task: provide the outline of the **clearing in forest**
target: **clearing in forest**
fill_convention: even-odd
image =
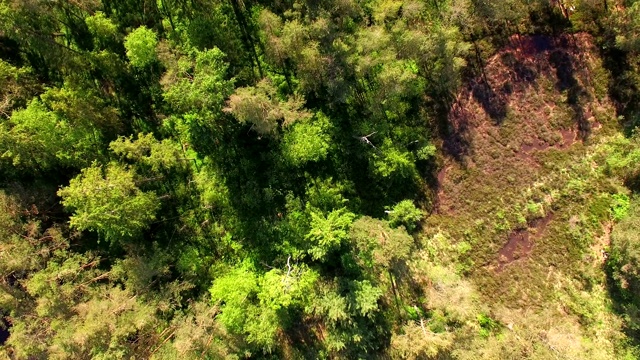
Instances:
[[[608,299],[604,285],[601,255],[593,245],[603,234],[610,216],[611,195],[617,191],[617,185],[602,175],[594,155],[599,143],[618,130],[614,107],[607,95],[607,78],[590,35],[583,34],[555,36],[513,36],[508,45],[487,60],[481,73],[461,91],[450,111],[448,135],[441,145],[445,156],[438,177],[435,212],[426,221],[425,245],[434,236],[444,236],[466,252],[460,259],[495,318],[510,328],[516,342],[530,355],[541,349],[565,348],[568,355],[591,354],[595,356],[611,349],[619,320],[606,309]],[[592,331],[600,333],[595,343],[570,339],[583,339]]]

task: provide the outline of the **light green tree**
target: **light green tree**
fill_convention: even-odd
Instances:
[[[387,181],[391,180],[402,181],[415,180],[419,176],[415,164],[415,160],[413,154],[400,147],[395,145],[390,139],[385,139],[378,153],[374,153],[373,159],[374,173]]]
[[[252,302],[256,298],[259,291],[258,278],[254,272],[248,269],[242,268],[237,268],[227,272],[222,276],[216,279],[209,290],[213,303],[220,303],[221,313],[218,317],[219,321],[230,331],[237,333],[241,333],[248,318],[247,307],[251,306]]]
[[[218,47],[203,51],[193,51],[189,54],[173,60],[163,77],[162,82],[165,90],[164,95],[165,99],[176,113],[198,113],[202,115],[208,113],[216,114],[221,111],[225,100],[233,91],[233,81],[225,79],[228,66],[224,61],[225,55]]]
[[[165,65],[168,69],[161,80],[164,90],[163,96],[172,114],[164,123],[165,127],[178,134],[182,142],[190,144],[196,149],[211,147],[218,134],[222,133],[221,118],[223,106],[226,98],[233,93],[233,79],[227,80],[226,74],[228,67],[224,60],[225,54],[217,48],[203,51],[192,51],[188,54],[176,58],[169,57]]]
[[[85,18],[85,22],[93,37],[94,47],[98,49],[107,47],[109,45],[113,44],[119,37],[117,26],[101,11],[97,11],[94,15],[89,16]]]
[[[126,36],[124,43],[126,54],[132,66],[139,68],[143,68],[151,64],[157,60],[156,47],[158,43],[156,33],[144,26],[141,26]]]
[[[154,220],[159,206],[159,200],[154,193],[141,191],[135,184],[133,172],[117,164],[111,164],[104,168],[95,164],[90,167],[82,170],[81,174],[71,180],[69,186],[63,188],[58,191],[58,195],[62,197],[62,204],[68,209],[73,211],[70,221],[71,227],[81,230],[89,230],[97,232],[108,240],[114,242],[121,239],[137,235]]]
[[[32,100],[25,109],[14,111],[8,122],[0,124],[0,157],[10,160],[17,169],[28,169],[32,171],[46,171],[57,166],[77,167],[86,164],[87,159],[95,158],[96,154],[94,146],[94,135],[91,130],[80,126],[74,126],[53,112],[48,110],[40,100]]]
[[[311,211],[311,231],[306,235],[306,239],[311,243],[308,252],[313,260],[322,260],[330,253],[338,249],[349,237],[349,228],[355,216],[345,208],[341,208],[330,212],[326,215],[316,210]]]
[[[220,313],[217,318],[230,332],[245,335],[247,341],[266,352],[270,352],[276,346],[276,333],[283,327],[278,313],[292,307],[303,307],[307,305],[309,297],[318,278],[318,274],[306,266],[293,264],[288,258],[286,270],[273,269],[263,275],[257,273],[248,266],[240,267],[233,269],[214,281],[212,287],[209,289],[213,303],[220,306]]]
[[[391,228],[387,222],[369,217],[365,216],[354,222],[350,231],[350,238],[357,252],[359,260],[363,262],[363,266],[378,268],[377,271],[391,269],[400,262],[407,259],[413,246],[414,240],[402,227],[395,229]]]
[[[43,103],[62,119],[68,120],[69,125],[76,129],[81,129],[85,131],[97,141],[104,135],[114,135],[124,127],[118,116],[118,110],[105,101],[105,95],[98,92],[93,89],[77,86],[69,82],[60,88],[52,88],[47,90],[41,97]]]
[[[377,303],[383,293],[381,289],[367,280],[363,280],[361,281],[354,281],[350,284],[351,288],[352,307],[356,309],[357,313],[362,316],[371,317],[375,313],[380,310]]]
[[[389,212],[388,210],[390,226],[395,227],[403,226],[410,232],[414,230],[419,222],[424,216],[424,213],[414,205],[413,201],[409,200],[403,200],[395,205]]]
[[[24,104],[37,87],[30,69],[28,68],[14,66],[0,59],[0,118],[9,118],[13,109]]]
[[[306,191],[307,209],[318,209],[327,212],[344,207],[348,203],[348,199],[343,195],[353,190],[349,185],[340,182],[336,182],[331,178],[324,179],[316,178],[310,181]]]
[[[121,137],[110,143],[111,150],[116,154],[128,160],[135,161],[150,168],[155,172],[178,168],[188,164],[188,159],[186,159],[179,144],[171,140],[167,139],[160,141],[155,139],[151,133],[148,134],[140,133],[136,139]]]
[[[303,165],[308,162],[319,161],[325,159],[329,151],[331,144],[331,137],[329,131],[331,125],[328,118],[323,113],[317,113],[313,118],[298,122],[289,127],[285,132],[282,144],[282,150],[284,158],[294,166],[298,166]]]

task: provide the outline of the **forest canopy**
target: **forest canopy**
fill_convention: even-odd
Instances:
[[[640,223],[639,186],[640,134],[640,1],[320,0],[0,0],[0,359],[367,359],[553,359],[557,358],[628,359],[640,357]]]

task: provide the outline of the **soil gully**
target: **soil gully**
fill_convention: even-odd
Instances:
[[[535,244],[534,240],[540,238],[553,217],[551,213],[542,218],[531,221],[527,229],[518,229],[513,231],[509,234],[507,242],[499,252],[498,260],[499,262],[497,272],[503,271],[506,266],[517,260],[528,257],[532,251]]]
[[[527,230],[522,229],[511,232],[508,237],[508,243],[499,251],[499,263],[498,270],[499,272],[503,270],[505,266],[519,259],[529,255],[533,248],[533,243]]]

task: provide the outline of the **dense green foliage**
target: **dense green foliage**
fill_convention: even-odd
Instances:
[[[557,213],[567,224],[558,239],[573,261],[584,254],[604,223],[614,222],[608,271],[612,294],[625,325],[616,325],[617,314],[602,304],[603,321],[595,315],[601,303],[580,298],[579,281],[594,290],[605,283],[597,275],[566,273],[556,287],[568,315],[579,317],[585,332],[571,336],[582,348],[565,354],[567,358],[595,358],[601,331],[595,324],[605,324],[612,351],[617,357],[633,356],[640,326],[640,205],[636,199],[640,175],[640,143],[633,130],[640,120],[640,1],[546,1],[290,0],[273,2],[256,0],[0,0],[0,359],[104,359],[377,358],[438,359],[557,358],[551,331],[542,346],[537,327],[515,330],[487,299],[487,258],[480,234],[517,235]],[[588,83],[602,103],[610,97],[628,137],[613,134],[584,153],[547,161],[548,183],[532,181],[526,200],[504,197],[500,188],[475,194],[484,201],[502,204],[499,210],[477,207],[462,224],[434,223],[443,158],[456,158],[469,174],[478,174],[474,163],[463,156],[484,151],[467,145],[451,115],[467,83],[485,84],[468,92],[498,126],[513,115],[488,85],[485,62],[503,46],[515,46],[522,35],[550,36],[588,32],[596,41],[604,64]],[[558,82],[539,91],[555,91],[576,119],[590,96],[571,74],[563,74],[564,59],[554,57]],[[532,70],[519,63],[512,72],[533,83]],[[578,118],[576,128],[586,134],[592,122]],[[473,203],[472,198],[460,200],[461,210]],[[500,153],[489,148],[487,157],[500,158]],[[553,183],[570,178],[563,190]],[[530,315],[542,324],[546,313]],[[513,92],[505,80],[502,92]],[[535,192],[550,189],[547,198]]]

